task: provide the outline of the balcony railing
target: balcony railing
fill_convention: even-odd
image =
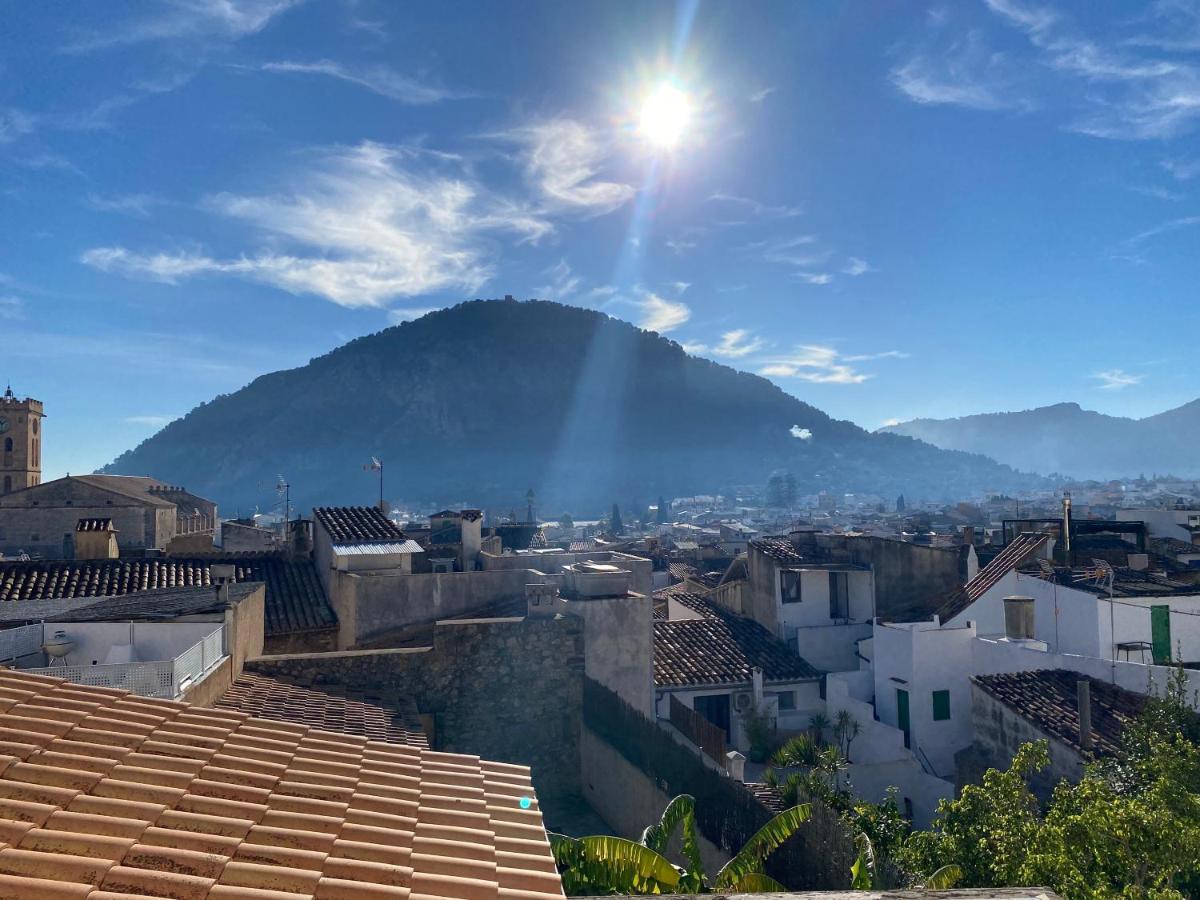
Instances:
[[[123,689],[142,696],[167,699],[177,699],[189,688],[198,682],[225,657],[224,642],[224,626],[221,626],[171,660],[84,666],[59,665],[21,671],[61,678],[79,684]]]
[[[33,624],[0,631],[0,662],[4,662],[17,659],[30,654],[37,653],[41,648],[43,641],[43,626],[39,624]]]

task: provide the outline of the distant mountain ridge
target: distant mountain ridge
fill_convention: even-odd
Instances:
[[[1057,473],[1080,479],[1113,479],[1155,473],[1191,478],[1200,477],[1200,458],[1195,451],[1200,435],[1200,398],[1173,409],[1141,419],[1111,416],[1081,408],[1077,403],[1061,403],[1024,411],[981,414],[941,420],[920,418],[881,429],[877,432],[909,436],[945,449],[982,453],[1019,469],[1047,475]]]
[[[483,504],[502,511],[523,506],[524,492],[532,486],[544,512],[606,510],[609,504],[726,490],[735,485],[762,485],[775,469],[793,471],[801,491],[833,490],[952,499],[982,489],[1010,490],[1038,481],[980,456],[944,451],[905,437],[872,434],[849,422],[835,420],[762,378],[686,354],[677,343],[596,312],[549,302],[502,300],[464,303],[350,342],[300,368],[263,375],[239,391],[202,404],[102,470],[118,474],[147,472],[217,500],[226,512],[270,505],[277,473],[285,473],[298,506],[371,502],[377,483],[361,466],[373,455],[384,459],[386,496],[411,501]],[[794,426],[812,433],[806,440],[792,436]]]

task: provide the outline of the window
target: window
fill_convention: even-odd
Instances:
[[[844,572],[828,572],[829,588],[830,619],[849,619],[848,600],[848,574]]]
[[[12,452],[14,448],[13,438],[7,437],[4,441],[4,448],[5,452]]]
[[[782,603],[798,603],[802,601],[801,592],[801,572],[784,570],[780,574],[781,582]]]
[[[938,721],[950,720],[950,694],[948,690],[932,691],[933,720]]]
[[[39,533],[31,533],[30,538],[31,542],[35,543],[40,542],[41,538]]]
[[[4,476],[4,493],[10,493],[12,489],[12,480],[11,476]]]
[[[782,711],[795,709],[795,691],[786,691],[774,692],[774,696],[778,699],[778,709]]]

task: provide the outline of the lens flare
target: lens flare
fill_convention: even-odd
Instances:
[[[653,90],[644,101],[640,115],[639,131],[643,138],[656,148],[667,150],[677,147],[686,132],[692,116],[692,104],[689,95],[672,84],[663,83]]]

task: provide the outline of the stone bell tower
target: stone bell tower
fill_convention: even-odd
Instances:
[[[30,398],[20,399],[15,396],[10,386],[0,398],[0,495],[6,494],[39,484],[41,480],[41,446],[42,436],[41,421],[44,416],[42,402]]]

